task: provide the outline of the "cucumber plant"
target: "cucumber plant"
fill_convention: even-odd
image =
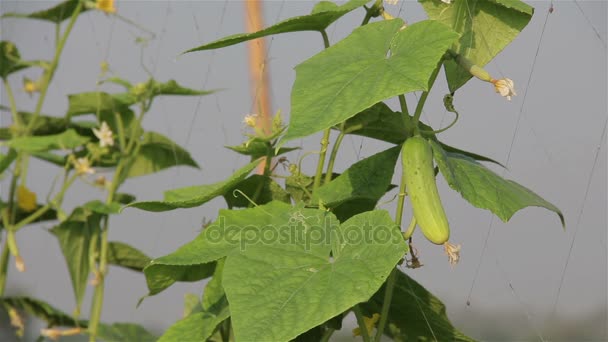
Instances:
[[[11,190],[2,205],[2,228],[5,234],[0,269],[0,295],[3,291],[11,255],[23,266],[14,235],[25,225],[43,220],[59,221],[51,231],[58,238],[68,265],[77,302],[74,315],[67,315],[38,299],[2,296],[1,300],[17,327],[22,310],[46,320],[50,326],[42,334],[51,338],[86,332],[90,338],[156,340],[141,327],[123,324],[105,325],[99,322],[103,298],[103,283],[109,265],[117,265],[144,273],[150,297],[177,283],[209,279],[200,296],[187,296],[185,315],[160,336],[159,341],[328,341],[349,313],[354,313],[359,327],[353,332],[367,342],[387,337],[397,340],[473,341],[450,323],[442,303],[400,267],[409,257],[408,266],[421,266],[412,247],[412,231],[418,226],[429,241],[443,246],[450,262],[457,263],[461,246],[448,243],[450,229],[435,180],[439,174],[472,205],[488,210],[506,222],[519,210],[533,205],[555,212],[564,225],[563,213],[555,206],[521,185],[504,179],[481,163],[494,160],[451,146],[438,135],[455,124],[459,115],[452,103],[463,85],[474,77],[508,99],[516,95],[512,79],[494,79],[484,68],[530,21],[534,9],[520,0],[419,0],[429,19],[411,24],[388,13],[381,0],[351,0],[341,5],[326,0],[315,4],[310,14],[290,18],[257,32],[233,35],[190,49],[184,53],[201,53],[272,35],[307,30],[320,35],[324,50],[295,66],[296,76],[292,91],[289,123],[276,114],[271,130],[254,130],[243,144],[229,148],[252,159],[224,181],[165,191],[164,199],[139,201],[117,190],[128,178],[148,174],[177,164],[197,167],[187,151],[160,134],[143,130],[141,122],[157,95],[203,95],[209,92],[185,88],[175,83],[152,80],[134,85],[116,76],[102,79],[126,87],[125,92],[113,94],[98,91],[70,95],[68,111],[64,118],[46,117],[39,112],[63,46],[78,15],[85,10],[100,10],[116,16],[112,1],[69,0],[45,11],[16,16],[48,20],[60,28],[63,20],[69,20],[52,62],[24,61],[11,42],[2,42],[0,73],[9,91],[8,75],[24,68],[39,67],[45,71],[42,80],[26,84],[28,91],[41,93],[35,113],[21,113],[12,101],[13,126],[3,129],[2,144],[9,150],[0,161],[1,171],[11,170]],[[109,218],[127,209],[160,212],[198,207],[217,197],[224,197],[228,206],[194,238],[171,254],[150,259],[133,247],[108,240]],[[38,203],[25,185],[28,158],[38,158],[60,165],[65,179],[60,192],[45,204]],[[101,179],[91,183],[107,190],[107,200],[87,202],[68,215],[61,209],[65,191],[77,178],[85,178],[100,166],[114,171],[111,182]],[[333,170],[344,136],[355,135],[383,141],[395,146],[358,161],[342,171]],[[448,127],[434,129],[419,119],[442,67],[450,93],[443,99],[447,110],[456,115]],[[351,11],[362,15],[362,24],[344,39],[332,45],[325,30],[332,24]],[[322,131],[321,150],[308,153],[299,160],[290,160],[293,141]],[[95,291],[90,320],[81,319],[79,310],[90,273]],[[396,191],[396,211],[393,215],[379,208],[382,197]],[[300,160],[314,154],[318,156],[315,174],[306,174]],[[403,224],[407,196],[414,210],[408,226]],[[402,160],[401,181],[396,186],[391,183],[400,156]],[[411,113],[405,94],[422,92]],[[400,101],[398,112],[385,103],[394,97]],[[244,123],[255,128],[257,115],[247,116]],[[92,122],[73,121],[73,117],[90,114]],[[488,29],[502,39],[485,40]],[[282,174],[274,161],[286,166],[287,174]],[[53,152],[69,149],[68,158]],[[330,145],[331,131],[337,132],[337,139]],[[261,174],[250,174],[263,162]]]

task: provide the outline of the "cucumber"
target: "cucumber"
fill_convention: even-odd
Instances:
[[[402,148],[402,156],[403,170],[405,178],[406,188],[413,208],[414,216],[425,237],[433,243],[440,245],[448,241],[450,232],[447,218],[441,202],[436,184],[432,153],[432,149],[428,141],[420,136],[414,136],[406,140]]]

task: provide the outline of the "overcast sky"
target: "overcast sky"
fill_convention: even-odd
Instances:
[[[452,228],[451,242],[462,244],[461,263],[451,268],[441,248],[427,242],[419,233],[414,239],[425,267],[407,272],[444,301],[454,322],[474,337],[480,337],[474,321],[488,312],[514,312],[518,318],[508,322],[522,334],[535,336],[549,324],[564,268],[568,264],[556,309],[559,317],[574,319],[601,312],[605,320],[607,300],[607,195],[606,140],[601,138],[607,117],[607,3],[603,1],[554,1],[555,12],[548,17],[542,42],[541,34],[550,2],[535,1],[536,14],[521,35],[486,67],[493,76],[514,79],[518,95],[510,103],[496,94],[487,84],[473,80],[457,93],[454,103],[462,117],[456,126],[440,136],[443,142],[491,157],[505,164],[514,139],[506,177],[518,181],[561,208],[566,217],[567,229],[563,231],[555,214],[540,208],[528,208],[516,214],[508,224],[495,219],[482,257],[491,219],[490,213],[471,206],[441,180],[440,191]],[[127,181],[124,190],[136,194],[139,200],[160,199],[166,189],[217,182],[248,160],[222,148],[226,145],[236,145],[244,141],[242,118],[252,111],[248,82],[246,45],[179,56],[180,52],[224,36],[245,31],[242,1],[117,1],[118,13],[157,34],[144,48],[134,42],[137,37],[149,37],[141,29],[110,16],[93,11],[81,15],[68,42],[42,112],[62,117],[67,107],[67,94],[95,90],[100,61],[108,61],[112,72],[135,83],[147,80],[141,60],[159,81],[174,79],[188,87],[225,90],[202,98],[167,97],[157,99],[143,126],[166,135],[188,149],[203,169],[177,168]],[[49,224],[24,228],[17,237],[28,271],[20,274],[10,265],[7,295],[24,294],[38,297],[70,313],[74,307],[71,283],[56,239],[45,231]],[[198,208],[160,213],[151,213],[130,209],[111,219],[110,239],[125,241],[155,258],[171,252],[198,234],[203,218],[213,219],[225,204],[221,198]],[[135,308],[136,301],[146,293],[145,280],[139,273],[112,268],[107,280],[106,299],[102,319],[107,322],[124,321],[141,323],[155,332],[162,331],[181,316],[184,292],[200,293],[202,283],[176,285]],[[295,75],[293,67],[323,49],[319,33],[306,32],[276,36],[268,39],[273,108],[289,116],[289,98]],[[25,59],[50,59],[54,49],[53,25],[39,21],[7,19],[0,22],[2,39],[14,41]],[[388,144],[356,137],[346,138],[335,169],[340,172],[355,161],[387,148]],[[313,1],[267,1],[264,6],[266,24],[311,12]],[[42,162],[32,161],[27,185],[43,199],[59,169]],[[448,89],[443,78],[430,97],[423,118],[437,128],[446,115],[441,99]],[[356,10],[328,29],[331,44],[345,37],[363,19],[363,10]],[[421,6],[412,0],[386,7],[390,13],[414,23],[425,18]],[[29,12],[53,6],[53,1],[2,1],[1,12]],[[84,184],[78,184],[67,193],[66,205],[70,208],[89,199],[104,198]],[[290,143],[303,149],[288,156],[293,163],[302,153],[318,149],[319,135]],[[32,68],[11,76],[12,89],[20,89],[23,75],[36,80],[41,71]],[[17,91],[17,102],[21,110],[33,110],[36,99]],[[313,173],[314,158],[307,158],[306,171]],[[10,115],[2,112],[2,127],[10,124]],[[394,213],[395,201],[380,206]],[[90,288],[83,312],[89,313]],[[2,184],[2,198],[6,198],[6,178]],[[605,339],[606,331],[597,331],[595,337]],[[598,148],[599,153],[593,175],[591,171]],[[103,87],[104,91],[119,91],[118,87]],[[394,99],[388,103],[397,109]],[[538,48],[538,58],[531,69]],[[7,101],[3,90],[1,102]]]

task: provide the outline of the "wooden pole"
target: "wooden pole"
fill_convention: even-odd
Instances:
[[[271,133],[271,113],[272,113],[269,88],[268,66],[266,62],[266,46],[264,38],[259,38],[248,42],[249,63],[250,75],[250,83],[253,113],[258,114],[257,127],[267,134]],[[264,28],[263,16],[262,1],[258,0],[244,0],[246,15],[246,27],[248,32],[255,32]],[[261,163],[258,169],[258,174],[263,172],[265,163]]]

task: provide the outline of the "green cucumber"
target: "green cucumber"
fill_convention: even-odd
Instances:
[[[447,218],[441,202],[436,183],[432,153],[432,149],[427,140],[419,136],[414,136],[406,140],[402,148],[402,156],[403,170],[405,177],[406,188],[412,204],[414,215],[418,225],[427,239],[433,243],[438,244],[443,244],[448,241],[450,232]]]

